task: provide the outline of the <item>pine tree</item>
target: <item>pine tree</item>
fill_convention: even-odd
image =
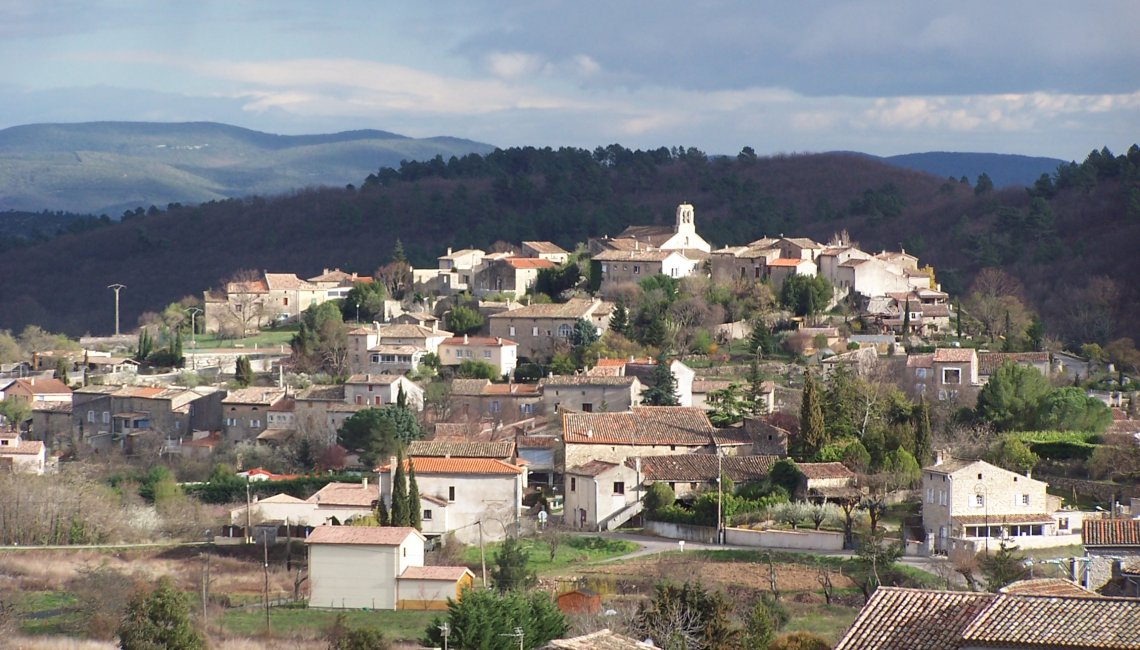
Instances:
[[[409,525],[419,530],[422,530],[422,510],[420,506],[420,495],[413,465],[409,459],[407,504],[410,517]]]
[[[933,460],[933,445],[929,409],[924,396],[920,396],[919,404],[915,407],[915,440],[914,455],[921,468],[926,466]]]
[[[512,591],[529,589],[537,584],[537,578],[535,572],[529,568],[529,553],[514,536],[508,536],[503,542],[494,559],[494,565],[492,569],[492,577],[496,589],[502,594]]]
[[[391,518],[391,525],[397,527],[409,527],[411,519],[408,500],[408,489],[403,457],[401,451],[397,459],[397,464],[393,480],[390,514]]]
[[[406,264],[407,262],[406,254],[401,240],[397,239],[394,246],[391,261],[398,264]]]
[[[754,358],[750,363],[749,371],[746,376],[748,384],[748,400],[750,404],[750,409],[753,414],[762,414],[766,412],[766,406],[763,397],[763,392],[764,374],[760,371],[758,361]]]
[[[809,370],[806,374],[801,407],[799,443],[798,444],[800,460],[807,460],[813,457],[828,441],[823,418],[819,386]]]
[[[774,349],[771,330],[765,321],[761,318],[756,318],[752,324],[752,330],[749,339],[749,351],[757,356],[761,356],[766,352],[771,353]]]
[[[644,394],[644,404],[652,406],[679,406],[679,400],[676,379],[673,374],[671,368],[664,355],[660,355],[657,359],[652,374],[652,385]]]
[[[627,331],[629,326],[628,311],[623,302],[618,301],[613,311],[609,325],[609,329],[627,337]]]

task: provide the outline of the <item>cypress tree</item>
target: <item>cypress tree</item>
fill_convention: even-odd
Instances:
[[[408,498],[408,490],[406,473],[403,466],[404,462],[401,450],[399,455],[393,481],[390,512],[391,518],[391,525],[397,527],[405,527],[410,526],[410,516]]]
[[[909,297],[906,301],[904,309],[905,309],[902,326],[902,332],[904,336],[909,335],[910,331],[910,325],[911,321],[910,314],[910,304]]]
[[[414,466],[409,458],[408,481],[408,489],[407,502],[410,518],[409,525],[419,530],[422,530],[422,510],[420,506],[420,498],[418,486],[414,470]]]
[[[407,397],[402,383],[398,385],[398,392],[396,401],[396,405],[401,408],[407,408]]]
[[[670,366],[662,353],[657,359],[652,375],[653,384],[644,394],[644,404],[654,406],[675,406],[679,405],[676,380],[672,373]]]
[[[820,390],[814,377],[809,370],[805,375],[805,381],[801,406],[799,446],[799,455],[801,460],[807,460],[813,457],[828,441],[825,429],[820,398]]]
[[[179,328],[176,332],[171,344],[171,355],[173,364],[177,367],[181,367],[184,361],[182,335],[181,331]]]
[[[618,301],[614,309],[610,322],[609,329],[625,336],[626,336],[629,325],[628,316],[628,312],[623,302]]]
[[[376,511],[376,518],[379,526],[390,526],[390,517],[388,508],[383,499],[379,499]]]
[[[915,438],[914,455],[920,467],[926,467],[933,459],[933,447],[931,427],[929,413],[929,407],[924,396],[920,396],[919,404],[915,408]]]
[[[66,385],[70,385],[66,359],[61,358],[57,360],[55,374],[57,379]]]
[[[235,382],[241,387],[247,387],[253,384],[254,378],[251,364],[247,356],[242,355],[238,357],[235,363]]]

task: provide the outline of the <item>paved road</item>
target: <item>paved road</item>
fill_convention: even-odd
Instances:
[[[677,540],[639,533],[613,532],[602,533],[582,533],[594,536],[599,536],[628,541],[639,544],[639,550],[623,555],[596,562],[604,563],[621,561],[681,550]],[[735,545],[718,545],[698,542],[686,541],[683,550],[726,550],[769,551],[844,558],[852,558],[856,555],[850,551],[815,551],[809,552],[802,549],[767,547],[763,548]],[[936,568],[943,560],[936,558],[908,556],[899,559],[900,563],[938,576]],[[951,579],[957,584],[965,586],[965,579],[955,572]]]
[[[172,542],[125,544],[76,545],[22,545],[0,546],[0,552],[11,551],[70,550],[97,549],[121,549],[144,548],[186,547],[201,546],[212,546],[214,542]]]

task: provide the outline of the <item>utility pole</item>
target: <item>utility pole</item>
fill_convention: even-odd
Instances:
[[[480,555],[483,587],[487,588],[488,585],[487,580],[487,576],[485,552],[482,520],[478,520]]]
[[[722,478],[723,475],[721,449],[717,445],[716,452],[718,463],[718,471],[717,480],[718,490],[717,513],[717,521],[716,528],[717,544],[722,544],[722,501],[723,491],[722,487],[723,483]]]
[[[450,632],[450,628],[449,623],[445,621],[438,628],[442,634],[443,640],[443,650],[448,650],[448,641]]]
[[[113,290],[115,294],[115,335],[116,337],[120,335],[120,291],[126,287],[126,285],[116,283],[108,286],[107,288]]]
[[[264,599],[265,613],[266,635],[268,637],[271,631],[270,622],[270,610],[268,593],[269,589],[268,562],[268,531],[263,529],[263,539],[262,539],[264,551]]]
[[[246,522],[246,529],[245,531],[246,543],[252,543],[253,539],[251,523],[251,507],[250,484],[248,477],[247,478],[245,487],[247,503]]]
[[[185,310],[190,314],[192,321],[191,336],[192,334],[192,347],[196,349],[196,315],[203,313],[201,309],[196,307],[192,307]]]

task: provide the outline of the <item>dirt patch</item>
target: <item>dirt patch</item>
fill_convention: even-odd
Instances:
[[[632,588],[639,589],[665,580],[680,581],[700,580],[704,585],[725,588],[735,587],[762,591],[769,589],[769,566],[764,563],[742,562],[714,562],[687,558],[676,555],[662,555],[656,557],[632,560],[627,562],[591,566],[580,571],[580,576],[588,580],[606,577],[614,582],[616,592],[629,593]],[[797,564],[775,563],[777,588],[782,592],[807,592],[820,590],[817,568]],[[855,588],[854,583],[845,576],[833,573],[832,582],[836,589]]]

